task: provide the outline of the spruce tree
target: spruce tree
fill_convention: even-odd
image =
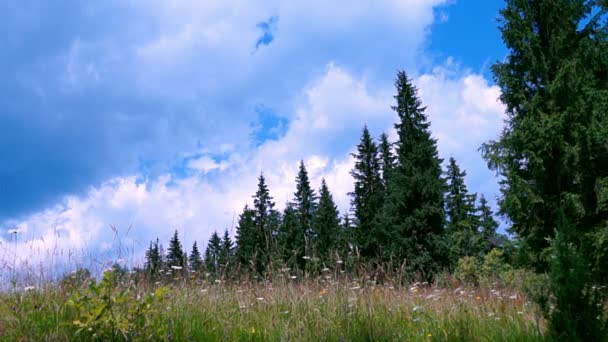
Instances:
[[[399,120],[395,125],[398,135],[398,140],[396,144],[397,164],[391,175],[386,199],[374,233],[384,258],[395,258],[400,263],[405,261],[407,270],[429,279],[445,261],[445,254],[441,247],[441,243],[444,224],[444,192],[446,188],[445,181],[442,177],[441,160],[438,156],[436,142],[431,136],[428,122],[421,102],[417,96],[417,90],[402,70],[397,76],[395,83],[397,94],[395,98],[397,105],[391,108],[397,113]]]
[[[226,229],[223,236],[221,246],[219,257],[219,262],[225,269],[230,262],[232,258],[234,250],[233,242],[227,229]]]
[[[317,235],[315,241],[315,249],[316,253],[322,260],[327,261],[331,252],[336,252],[338,245],[337,245],[340,233],[340,224],[339,213],[336,205],[324,179],[323,179],[319,193],[320,193],[319,205],[314,224]]]
[[[189,258],[189,265],[190,269],[197,272],[201,270],[202,269],[203,261],[200,254],[196,241],[194,241],[191,252]]]
[[[483,256],[485,251],[485,243],[479,231],[479,219],[477,216],[477,209],[475,205],[476,199],[476,194],[470,194],[466,186],[465,181],[466,171],[461,171],[454,158],[450,158],[446,173],[448,188],[445,199],[445,205],[448,218],[447,226],[448,232],[448,247],[450,251],[450,262],[452,266],[456,265],[459,258],[465,256]]]
[[[222,266],[220,262],[222,245],[222,241],[216,231],[214,231],[211,236],[209,240],[205,254],[205,264],[208,271],[211,272],[219,273]]]
[[[361,252],[362,256],[367,257],[375,257],[381,247],[377,244],[377,240],[373,234],[374,225],[374,221],[378,212],[382,206],[383,190],[378,149],[371,136],[367,127],[368,126],[364,126],[359,144],[357,146],[357,152],[351,155],[355,158],[355,165],[350,175],[355,179],[354,187],[354,191],[350,194],[356,220],[355,231],[355,241]]]
[[[304,235],[299,228],[298,214],[293,203],[287,203],[283,213],[277,242],[279,251],[280,258],[291,268],[303,267],[304,263],[305,249],[304,251],[305,239]]]
[[[311,254],[312,240],[316,233],[313,228],[313,221],[317,205],[316,200],[316,196],[310,184],[308,174],[303,161],[300,161],[299,170],[296,179],[296,191],[294,194],[294,209],[296,210],[298,223],[298,234],[302,234],[303,238],[296,237],[295,243],[305,242],[303,246],[294,246],[296,250],[302,250],[306,254]]]
[[[175,269],[179,270],[185,266],[184,261],[184,254],[182,246],[178,236],[178,232],[179,231],[175,230],[174,234],[170,241],[169,248],[168,248],[166,261],[169,267]]]
[[[148,249],[145,256],[146,260],[144,267],[146,271],[149,275],[153,276],[157,276],[162,267],[162,259],[160,254],[159,245],[159,240],[157,237],[156,241],[151,241]]]
[[[253,260],[254,256],[256,253],[256,249],[262,240],[255,227],[255,211],[246,205],[243,210],[239,218],[236,229],[236,256],[239,263],[244,266],[249,266]]]
[[[486,199],[483,195],[481,195],[478,209],[479,225],[480,232],[483,238],[485,246],[484,252],[486,253],[493,249],[498,247],[502,247],[501,243],[505,238],[498,235],[497,230],[499,226],[498,222],[495,220],[493,212]]]
[[[392,150],[392,145],[389,141],[387,133],[382,133],[380,137],[379,150],[379,156],[381,168],[382,181],[385,192],[387,190],[391,171],[392,171],[395,165],[395,157]]]
[[[502,178],[500,208],[512,223],[511,229],[523,247],[532,252],[532,264],[540,271],[549,271],[553,281],[550,286],[556,307],[550,313],[550,330],[555,338],[566,340],[603,340],[606,323],[605,315],[595,315],[598,304],[588,296],[607,283],[604,263],[598,262],[597,257],[606,254],[596,249],[602,247],[595,243],[602,232],[608,219],[608,208],[602,202],[608,192],[608,129],[608,27],[605,19],[608,14],[606,1],[580,0],[508,0],[501,14],[501,33],[509,52],[505,61],[494,65],[493,70],[508,117],[499,139],[485,144],[482,150],[490,167],[498,172]]]

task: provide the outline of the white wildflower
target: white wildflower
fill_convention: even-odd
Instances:
[[[304,260],[308,260],[312,258],[309,256],[304,256],[302,257]]]
[[[255,298],[259,301],[264,301],[264,298],[263,297],[262,297]]]
[[[35,289],[35,286],[28,286],[23,289],[26,291],[31,291]]]
[[[171,266],[171,268],[177,270],[181,270],[182,268],[182,266],[173,266],[175,265]]]

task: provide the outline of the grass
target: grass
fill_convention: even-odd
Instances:
[[[113,283],[101,290],[84,286],[73,288],[55,286],[0,294],[0,341],[125,340],[224,341],[543,341],[543,324],[534,305],[527,301],[519,292],[505,289],[455,288],[429,287],[416,283],[406,287],[376,284],[365,279],[334,279],[328,277],[308,280],[283,279],[272,282],[255,282],[227,283],[202,280],[167,284],[127,281]],[[92,317],[92,323],[80,331],[77,323],[84,322],[83,317]],[[83,306],[75,305],[76,298],[89,304]],[[165,293],[149,296],[160,287]],[[87,310],[95,314],[89,316]]]

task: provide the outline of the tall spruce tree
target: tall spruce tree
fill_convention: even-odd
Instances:
[[[305,257],[305,239],[304,235],[299,228],[298,214],[293,203],[287,203],[283,213],[277,242],[280,256],[283,262],[285,262],[291,268],[303,267],[304,263],[303,255]]]
[[[484,145],[482,149],[490,167],[502,175],[500,209],[513,223],[511,230],[519,239],[521,245],[531,251],[533,265],[541,271],[549,270],[553,281],[550,286],[556,308],[550,312],[550,330],[555,338],[566,340],[605,340],[606,317],[597,311],[601,304],[592,299],[607,282],[606,261],[608,246],[597,242],[599,236],[607,237],[608,208],[605,204],[608,192],[608,100],[608,31],[606,19],[608,6],[605,1],[581,0],[508,0],[501,14],[501,33],[509,52],[507,59],[494,65],[493,70],[508,117],[500,138]]]
[[[493,212],[486,199],[483,195],[481,195],[478,208],[479,226],[480,232],[483,238],[484,244],[485,245],[484,252],[486,253],[495,248],[502,247],[501,244],[505,238],[501,236],[496,232],[499,226],[498,222],[495,220]]]
[[[381,170],[382,180],[383,186],[385,190],[387,189],[391,171],[392,171],[395,165],[395,157],[392,150],[392,145],[390,142],[386,133],[382,133],[380,137],[379,150],[379,155]]]
[[[250,266],[257,252],[256,250],[263,240],[263,238],[256,229],[255,224],[255,211],[246,205],[243,210],[243,211],[239,217],[238,223],[236,229],[236,256],[239,263],[244,266]]]
[[[219,236],[215,230],[209,239],[205,253],[205,264],[208,272],[212,272],[219,273],[222,266],[221,264],[222,242]]]
[[[395,83],[397,94],[395,98],[397,105],[392,107],[400,119],[395,125],[398,135],[398,140],[396,144],[397,164],[391,175],[386,200],[376,226],[375,237],[382,247],[381,251],[384,258],[394,257],[400,262],[405,261],[407,270],[430,279],[442,263],[446,262],[441,240],[444,224],[444,192],[446,188],[445,181],[442,177],[441,160],[438,156],[436,142],[431,136],[428,121],[421,103],[417,96],[417,90],[402,70],[397,75]]]
[[[357,146],[357,152],[351,155],[355,158],[355,165],[350,175],[354,178],[354,190],[351,194],[351,204],[354,210],[356,220],[355,229],[355,238],[356,244],[359,248],[363,257],[375,257],[380,247],[377,243],[377,240],[373,233],[374,225],[374,221],[378,212],[382,206],[383,190],[378,149],[371,136],[367,126],[364,126],[359,144]]]
[[[179,239],[178,232],[176,229],[172,238],[171,238],[167,252],[166,262],[170,268],[175,268],[179,269],[179,267],[184,268],[185,266],[185,255],[183,250],[182,245]]]
[[[199,271],[201,270],[203,265],[203,261],[201,257],[201,255],[198,249],[197,243],[198,242],[194,241],[191,252],[189,256],[189,268],[194,271]]]
[[[308,174],[303,161],[300,161],[299,170],[296,180],[296,191],[294,194],[294,209],[296,210],[298,223],[298,233],[303,235],[304,246],[295,246],[296,250],[302,250],[306,253],[311,254],[312,250],[312,240],[316,234],[313,225],[313,220],[317,206],[315,193],[310,184]],[[293,242],[298,242],[302,241],[302,238],[298,238]]]
[[[446,194],[445,201],[446,212],[448,217],[447,230],[448,228],[448,247],[450,251],[450,262],[453,267],[461,256],[481,256],[485,254],[485,245],[484,240],[479,230],[479,219],[477,215],[476,200],[476,194],[470,194],[466,186],[465,181],[466,171],[460,169],[454,158],[450,158],[447,168],[446,175],[448,186],[448,190]]]
[[[219,264],[226,268],[230,263],[234,253],[234,246],[228,230],[226,228],[222,239],[220,252],[219,257]]]
[[[162,258],[161,253],[159,247],[160,243],[158,237],[155,241],[151,241],[148,249],[145,256],[146,260],[144,267],[146,271],[149,275],[154,276],[158,275],[162,267]]]
[[[328,261],[330,253],[337,251],[340,233],[340,224],[339,213],[336,205],[324,179],[323,178],[319,194],[320,192],[319,206],[315,217],[314,226],[317,233],[315,241],[315,248],[316,254],[324,261]]]

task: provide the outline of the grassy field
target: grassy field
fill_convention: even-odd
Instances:
[[[0,341],[118,340],[229,341],[542,341],[543,326],[535,307],[520,293],[515,290],[483,288],[438,288],[416,283],[403,287],[380,285],[365,279],[355,280],[324,278],[313,280],[284,279],[271,283],[249,282],[228,284],[220,281],[195,281],[167,284],[116,279],[108,274],[102,281],[82,285],[50,286],[44,289],[25,289],[3,293],[0,298]]]

